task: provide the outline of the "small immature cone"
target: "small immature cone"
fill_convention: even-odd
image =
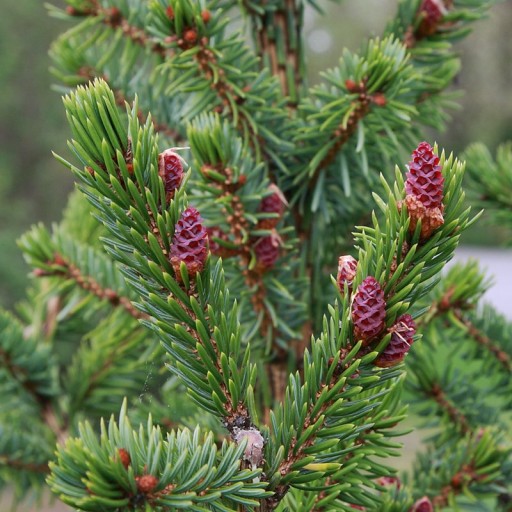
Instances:
[[[392,334],[390,342],[384,350],[375,361],[375,365],[381,367],[386,367],[395,366],[403,360],[413,342],[413,338],[416,332],[416,326],[412,317],[408,314],[404,314],[399,317],[394,325],[389,330]]]
[[[261,269],[268,269],[273,267],[279,256],[280,248],[279,237],[275,235],[271,235],[259,238],[254,245],[254,249],[258,265]]]
[[[168,149],[158,155],[158,171],[163,181],[166,194],[167,201],[170,201],[173,197],[176,189],[178,189],[183,180],[183,166],[181,158],[173,149]]]
[[[258,229],[274,229],[279,222],[284,212],[287,201],[280,189],[276,185],[272,184],[269,188],[273,193],[262,199],[258,211],[265,213],[275,213],[279,215],[274,218],[269,218],[263,219],[258,222]]]
[[[170,250],[169,258],[178,279],[181,279],[180,266],[183,261],[187,268],[188,274],[192,277],[203,270],[208,254],[208,235],[202,219],[198,211],[192,207],[188,207],[182,214],[176,225],[175,231]]]
[[[420,238],[424,240],[428,239],[434,231],[444,223],[443,214],[444,208],[442,201],[444,180],[439,163],[439,157],[435,155],[431,146],[426,142],[422,142],[412,154],[412,159],[409,163],[409,171],[406,175],[406,198],[403,203],[407,208],[410,219],[409,231],[413,233],[420,219],[422,224]]]
[[[338,265],[337,282],[339,290],[342,294],[344,293],[345,283],[347,283],[349,290],[352,288],[352,284],[356,274],[358,261],[355,258],[349,255],[339,256]]]
[[[385,326],[386,306],[383,290],[378,282],[373,276],[369,276],[360,284],[354,297],[352,305],[352,319],[354,326],[354,335],[356,340],[363,340],[363,346],[367,345],[382,332]]]
[[[418,13],[422,16],[422,20],[416,32],[416,36],[419,38],[427,37],[433,34],[437,31],[439,23],[446,12],[446,8],[442,0],[423,0],[421,4]]]
[[[411,508],[409,512],[433,512],[434,510],[433,505],[429,498],[425,496],[415,502]]]

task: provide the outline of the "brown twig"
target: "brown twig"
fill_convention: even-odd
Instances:
[[[113,29],[117,29],[122,31],[124,35],[131,39],[134,43],[149,49],[153,52],[163,57],[166,55],[168,50],[159,43],[152,41],[152,38],[141,28],[129,24],[126,18],[124,18],[122,12],[116,7],[110,7],[106,8],[102,6],[98,0],[89,0],[89,7],[82,9],[77,9],[71,6],[66,7],[66,11],[70,16],[79,17],[85,17],[89,16],[102,18],[103,23]]]
[[[463,434],[470,432],[470,425],[468,420],[462,412],[449,400],[439,384],[433,384],[433,385],[430,391],[430,396],[432,396],[441,409],[448,414],[449,418],[458,426]]]
[[[512,359],[507,353],[498,346],[487,336],[483,333],[466,317],[465,317],[460,309],[454,309],[453,313],[459,322],[464,325],[469,335],[480,345],[494,356],[508,372],[512,373]]]
[[[27,471],[35,473],[40,473],[44,474],[49,473],[48,463],[39,463],[41,464],[25,462],[20,460],[10,458],[8,455],[0,455],[0,465],[10,467],[14,469],[19,470]]]
[[[110,288],[102,288],[96,280],[90,276],[83,275],[80,269],[75,265],[67,260],[61,255],[57,253],[54,256],[53,260],[48,262],[49,265],[56,265],[60,267],[53,270],[48,270],[36,269],[33,274],[38,277],[56,276],[73,280],[82,289],[93,294],[102,300],[107,300],[114,306],[121,306],[128,314],[137,319],[149,319],[148,315],[137,310],[128,298],[120,295]]]

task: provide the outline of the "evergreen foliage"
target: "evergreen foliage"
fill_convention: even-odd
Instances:
[[[10,402],[0,417],[0,479],[17,484],[18,497],[46,482],[63,502],[81,511],[180,510],[378,510],[402,512],[425,510],[509,510],[512,497],[510,419],[511,327],[492,310],[475,308],[486,282],[473,263],[441,277],[443,266],[452,258],[462,233],[473,221],[462,187],[465,165],[453,156],[420,141],[424,126],[442,127],[451,101],[445,90],[456,75],[458,60],[452,46],[491,5],[491,1],[404,1],[382,37],[367,41],[359,55],[344,51],[338,66],[323,75],[324,83],[308,90],[300,33],[305,2],[163,1],[69,0],[66,10],[50,9],[54,15],[74,23],[53,45],[54,72],[63,84],[64,105],[71,130],[70,157],[55,156],[79,181],[61,223],[49,230],[39,224],[22,237],[19,244],[37,279],[17,319],[5,312],[0,317],[0,391]],[[436,432],[410,474],[399,478],[387,459],[398,455],[408,406]],[[488,168],[484,150],[468,150],[468,157],[480,170]],[[249,27],[255,37],[253,50],[232,20]],[[496,167],[504,166],[508,157],[502,152]],[[496,200],[506,201],[493,184]],[[350,252],[358,259],[337,258]]]

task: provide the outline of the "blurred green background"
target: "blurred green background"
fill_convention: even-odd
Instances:
[[[38,0],[8,0],[0,20],[0,304],[9,307],[23,296],[28,271],[16,246],[16,239],[32,224],[39,221],[47,223],[58,219],[72,185],[70,175],[52,157],[51,150],[66,155],[65,141],[69,136],[59,94],[51,90],[52,78],[48,70],[51,63],[47,54],[51,41],[67,27],[65,23],[48,17],[43,3]],[[500,142],[512,139],[512,43],[510,33],[512,25],[512,1],[508,0],[494,7],[488,19],[475,25],[474,33],[458,47],[463,59],[463,69],[456,85],[466,92],[461,101],[461,111],[453,113],[453,120],[445,133],[431,135],[444,147],[459,153],[469,142],[480,140],[489,145],[492,152]],[[305,34],[310,60],[310,83],[318,82],[318,72],[337,63],[343,45],[356,51],[366,36],[379,34],[396,7],[396,1],[372,0],[346,0],[335,4],[326,0],[321,3],[329,13],[326,19],[309,10],[305,27]],[[499,244],[501,237],[499,229],[480,228],[469,238],[472,243]]]

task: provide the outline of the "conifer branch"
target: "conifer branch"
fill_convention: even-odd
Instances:
[[[36,268],[33,274],[37,277],[47,277],[56,276],[73,280],[79,287],[88,292],[93,294],[101,300],[106,300],[114,307],[118,306],[122,308],[130,315],[137,320],[144,319],[149,320],[150,317],[136,309],[128,298],[120,295],[110,288],[104,288],[91,276],[83,275],[81,270],[75,265],[66,259],[60,253],[55,253],[53,259],[47,262],[48,266],[59,267],[52,270],[45,270]]]
[[[0,466],[6,466],[18,470],[26,471],[35,473],[48,474],[49,470],[48,463],[44,463],[38,464],[27,462],[20,460],[14,459],[6,455],[0,454]]]
[[[244,400],[255,377],[254,368],[248,364],[249,350],[241,354],[240,333],[235,307],[227,306],[228,296],[224,288],[222,268],[219,262],[214,268],[207,259],[206,231],[195,208],[184,208],[183,190],[174,189],[170,199],[166,178],[157,172],[159,161],[154,134],[150,123],[140,128],[136,104],[130,113],[128,130],[124,128],[116,107],[114,95],[105,82],[97,80],[87,88],[80,88],[65,99],[67,113],[76,137],[71,146],[84,165],[83,171],[62,160],[82,181],[86,193],[113,237],[107,247],[108,252],[124,266],[127,280],[141,296],[141,309],[158,321],[144,323],[160,336],[166,349],[176,361],[173,370],[183,379],[195,401],[211,412],[222,417],[233,437],[239,428],[248,428],[253,424]],[[199,235],[201,239],[193,247],[200,251],[191,261],[188,255],[188,240],[179,238]],[[95,126],[95,131],[84,132],[80,127],[82,123]],[[94,105],[94,110],[81,108],[84,100]],[[105,133],[103,140],[97,133]],[[108,118],[101,112],[110,112]]]
[[[38,384],[30,380],[30,374],[27,369],[14,363],[10,354],[0,346],[0,358],[1,366],[6,369],[11,376],[32,396],[35,398],[38,403],[42,406],[46,405],[47,397],[42,396],[37,392]]]
[[[66,9],[66,13],[73,17],[99,17],[104,25],[114,30],[120,30],[122,34],[136,44],[148,49],[162,57],[166,57],[167,51],[163,46],[156,42],[141,28],[130,24],[118,7],[103,7],[98,0],[86,0],[88,5],[84,8],[78,9],[70,5]]]
[[[435,401],[443,412],[447,414],[450,419],[458,426],[463,435],[471,431],[470,426],[468,421],[464,414],[449,400],[439,384],[434,383],[430,391],[430,395]]]
[[[454,316],[465,328],[470,336],[481,346],[495,357],[505,369],[510,373],[512,373],[512,357],[504,351],[479,329],[474,325],[468,317],[464,315],[460,309],[454,309],[452,312]]]
[[[19,242],[36,275],[55,277],[39,281],[22,311],[30,330],[0,314],[0,392],[9,401],[0,414],[0,467],[22,492],[41,483],[46,472],[34,471],[50,460],[56,436],[59,444],[47,483],[73,509],[112,512],[138,510],[374,510],[406,512],[460,505],[467,490],[497,506],[509,495],[511,441],[507,432],[510,406],[510,326],[495,313],[470,313],[485,285],[471,268],[445,279],[442,291],[430,296],[471,218],[462,193],[463,164],[423,142],[413,151],[405,178],[397,167],[394,184],[389,185],[400,150],[416,147],[421,125],[443,126],[450,103],[444,91],[460,65],[451,46],[486,9],[491,0],[399,0],[399,11],[385,38],[370,40],[359,56],[344,50],[339,66],[324,73],[324,83],[305,94],[302,39],[303,9],[318,0],[150,0],[67,0],[69,8],[52,12],[62,19],[78,21],[52,47],[56,75],[72,90],[64,99],[75,164],[56,158],[76,175],[88,206],[76,204],[51,234],[39,225]],[[392,469],[380,460],[397,454],[396,425],[405,418],[400,398],[402,384],[409,386],[407,398],[444,431],[425,457],[412,483],[386,488]],[[80,425],[77,437],[67,437],[80,418],[98,418],[116,410],[123,394],[131,400],[142,391],[134,416],[143,422],[151,413],[170,431],[165,437],[149,418],[146,427],[132,430],[124,401],[118,422],[101,423],[100,435],[87,423]],[[378,207],[353,234],[357,249],[347,248],[347,232],[369,207],[369,188]],[[178,148],[163,149],[157,132],[191,147],[190,173]],[[247,46],[234,9],[249,15],[256,49]],[[156,368],[162,365],[165,351],[173,377],[165,382]],[[426,301],[434,305],[421,323],[423,342],[415,321],[427,312]],[[414,343],[406,380],[402,362]],[[60,348],[65,343],[74,354],[70,363]],[[494,192],[507,188],[500,171]],[[29,331],[43,332],[41,339],[27,338]],[[301,362],[292,359],[309,343]],[[375,169],[384,171],[379,189]],[[39,420],[25,426],[28,414]]]
[[[476,470],[476,465],[474,459],[463,465],[451,478],[448,484],[442,487],[439,494],[432,498],[432,502],[434,506],[442,508],[448,506],[451,499],[455,496],[465,491],[463,489],[469,487],[472,485],[477,484],[487,478],[487,474],[479,474]]]
[[[314,170],[308,185],[310,192],[314,190],[321,173],[324,169],[330,165],[339,153],[344,145],[357,130],[359,122],[369,114],[371,107],[372,96],[368,96],[363,81],[358,85],[348,84],[347,89],[352,93],[358,92],[358,98],[352,103],[353,107],[347,120],[337,127],[332,136],[330,145],[331,147],[326,155],[319,163]],[[382,107],[385,102],[385,96],[378,92],[379,101]],[[376,102],[377,106],[380,104]]]

